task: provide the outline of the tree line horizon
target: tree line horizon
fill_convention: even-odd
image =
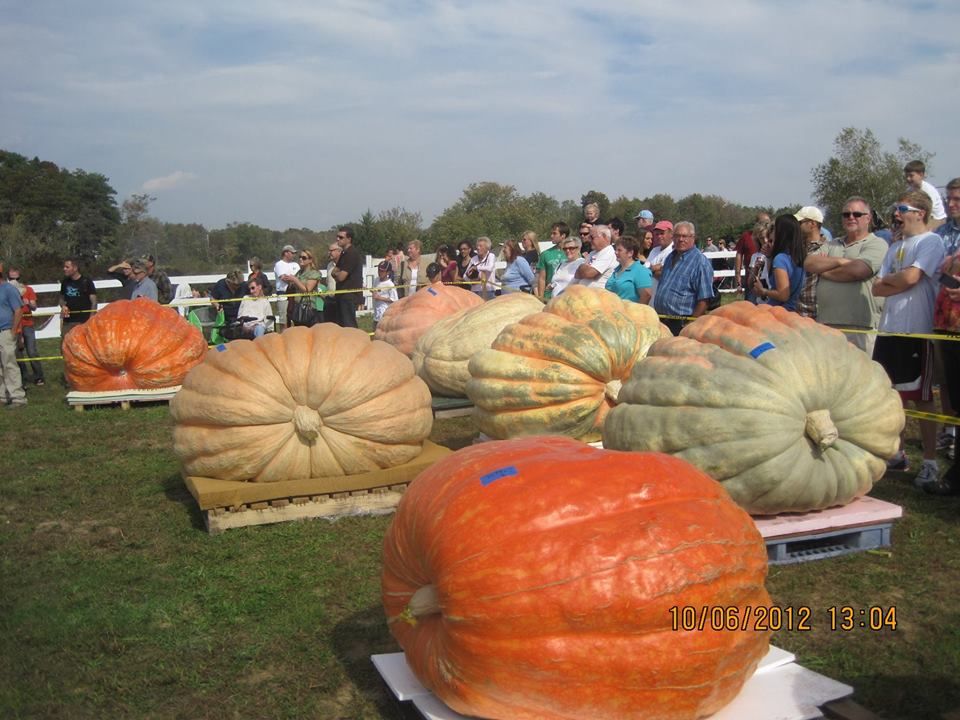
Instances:
[[[150,216],[150,194],[134,194],[117,205],[115,192],[105,175],[78,169],[70,171],[54,163],[0,149],[0,261],[21,267],[33,282],[57,278],[65,257],[79,257],[88,276],[103,277],[108,267],[121,260],[151,254],[169,274],[214,273],[245,266],[248,259],[258,256],[269,269],[285,244],[311,248],[322,257],[340,225],[353,226],[355,243],[363,253],[382,257],[387,249],[419,238],[427,253],[444,243],[455,247],[461,240],[487,236],[498,242],[531,229],[545,240],[553,223],[563,220],[575,233],[585,204],[597,202],[604,220],[620,217],[630,233],[635,227],[633,217],[641,209],[650,209],[658,219],[694,221],[700,245],[708,238],[735,238],[752,226],[758,211],[774,215],[796,211],[804,202],[781,207],[741,205],[714,194],[693,193],[676,200],[666,192],[640,197],[617,196],[613,201],[601,190],[589,189],[578,200],[560,200],[539,191],[523,196],[511,185],[488,181],[470,183],[457,201],[425,228],[420,213],[399,206],[375,213],[369,209],[356,219],[346,219],[322,231],[306,228],[268,229],[249,222],[231,222],[225,228],[208,229],[199,223],[169,223]],[[844,128],[834,140],[834,155],[810,170],[814,202],[825,210],[828,226],[837,222],[843,201],[854,194],[866,198],[881,214],[904,188],[902,164],[918,158],[929,165],[932,153],[901,137],[896,152],[885,151],[870,129]]]

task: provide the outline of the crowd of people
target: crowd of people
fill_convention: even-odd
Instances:
[[[811,206],[773,218],[763,212],[734,245],[708,238],[700,250],[693,221],[656,218],[650,209],[640,209],[633,218],[636,231],[629,233],[622,219],[601,220],[599,205],[588,203],[575,236],[564,221],[550,226],[550,247],[540,251],[536,233],[529,230],[497,246],[486,236],[436,248],[434,262],[425,258],[419,239],[389,249],[379,266],[371,294],[375,325],[391,304],[434,283],[460,284],[485,300],[504,293],[527,292],[547,302],[576,284],[609,290],[625,301],[652,305],[673,333],[719,304],[717,270],[727,267],[724,259],[703,254],[734,249],[733,289],[748,302],[774,304],[843,331],[851,343],[881,364],[904,400],[921,411],[934,412],[933,387],[939,383],[942,413],[955,416],[960,403],[960,343],[949,338],[932,342],[918,334],[960,334],[960,177],[948,182],[946,208],[937,190],[926,181],[924,165],[916,160],[904,166],[905,188],[886,219],[862,197],[850,197],[842,207],[842,234],[834,239],[826,229],[821,209]],[[325,267],[311,249],[285,245],[274,267],[275,288],[257,258],[251,258],[248,276],[235,269],[216,283],[208,294],[212,306],[241,337],[258,338],[270,329],[281,332],[288,326],[331,322],[357,328],[357,308],[364,302],[363,262],[349,226],[342,226],[328,249]],[[25,406],[24,384],[44,384],[31,313],[36,307],[36,293],[21,281],[19,268],[10,268],[0,281],[0,340],[5,398],[9,409]],[[936,452],[956,447],[952,425],[938,435],[933,421],[920,421],[923,462],[914,482],[933,494],[960,494],[960,478],[956,463],[939,479]],[[122,283],[121,298],[145,298],[166,304],[174,298],[170,281],[151,255],[117,264],[108,271]],[[64,262],[60,298],[64,337],[97,308],[96,288],[72,259]],[[891,470],[907,470],[908,460],[902,450],[890,463]],[[276,293],[276,326],[269,298]],[[18,353],[31,363],[10,360]],[[501,257],[506,268],[496,270]]]

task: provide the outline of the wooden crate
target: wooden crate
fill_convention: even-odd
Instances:
[[[187,487],[200,507],[208,532],[216,534],[229,529],[312,518],[334,518],[357,514],[385,514],[394,510],[408,484],[422,471],[453,451],[427,441],[420,456],[400,466],[357,475],[307,479],[269,483],[240,482],[193,476],[184,477]]]
[[[432,408],[434,419],[441,419],[468,416],[472,414],[474,406],[472,402],[466,398],[451,398],[436,396],[432,396]]]
[[[118,405],[125,410],[129,410],[132,403],[161,402],[168,402],[174,397],[182,386],[178,386],[167,388],[130,390],[105,392],[70,391],[66,395],[66,402],[77,411],[82,412],[86,406],[101,406]]]

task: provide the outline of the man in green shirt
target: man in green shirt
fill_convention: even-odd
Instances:
[[[536,294],[538,298],[544,301],[550,300],[552,296],[551,290],[546,289],[552,281],[556,269],[566,261],[565,254],[560,248],[561,244],[569,237],[569,226],[563,222],[556,222],[551,227],[550,239],[555,245],[541,253],[537,265],[537,285]]]
[[[841,329],[853,330],[845,333],[849,341],[871,356],[882,303],[872,293],[873,278],[879,270],[887,251],[887,243],[870,231],[871,209],[866,200],[860,197],[851,197],[845,203],[842,212],[844,235],[822,246],[814,253],[807,256],[804,265],[806,272],[818,276],[816,302],[818,322]]]

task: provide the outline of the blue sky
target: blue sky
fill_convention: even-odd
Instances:
[[[618,195],[716,193],[736,202],[777,206],[809,202],[811,168],[831,155],[833,138],[844,126],[870,127],[891,151],[901,135],[936,153],[930,179],[940,187],[960,172],[960,145],[950,132],[960,114],[960,51],[946,30],[960,27],[960,4],[871,2],[626,2],[429,2],[273,0],[0,1],[0,148],[107,175],[119,199],[144,190],[157,198],[152,213],[164,220],[217,226],[246,221],[278,229],[303,226],[318,229],[396,206],[421,212],[426,223],[456,200],[468,183],[490,180],[573,200],[591,188]]]

